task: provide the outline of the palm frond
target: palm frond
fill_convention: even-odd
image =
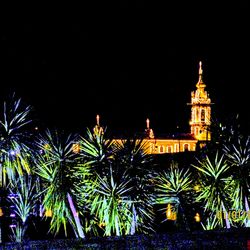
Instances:
[[[31,123],[32,120],[30,118],[31,106],[27,106],[23,104],[20,98],[18,100],[15,95],[14,93],[10,101],[5,101],[3,107],[3,116],[0,120],[0,159],[2,164],[1,169],[0,175],[1,175],[0,181],[0,185],[4,186],[8,185],[8,182],[12,183],[20,175],[22,175],[27,172],[29,175],[30,171],[31,171],[27,162],[31,155],[31,134],[28,129],[27,125]]]
[[[129,205],[132,201],[130,200],[128,195],[131,189],[128,184],[130,180],[118,182],[113,177],[112,170],[111,168],[109,177],[103,178],[98,175],[94,185],[95,187],[93,190],[93,197],[94,197],[91,208],[91,212],[94,213],[99,220],[101,225],[103,225],[104,235],[108,236],[113,235],[121,235],[128,234],[129,232],[131,221],[131,213],[129,209]]]
[[[171,202],[169,201],[173,201],[177,202],[179,199],[179,197],[192,189],[192,186],[191,173],[189,169],[185,170],[184,169],[180,169],[174,164],[172,164],[169,171],[163,171],[157,178],[157,182],[156,186],[157,196],[156,203],[158,203],[165,204]]]
[[[232,177],[230,173],[230,165],[228,165],[226,159],[225,161],[224,155],[219,156],[218,150],[215,156],[212,160],[207,155],[203,161],[198,161],[199,165],[191,165],[199,171],[200,175],[200,189],[198,195],[195,199],[198,203],[202,202],[205,211],[208,211],[214,214],[218,211],[223,211],[228,212],[232,207],[232,191],[234,187],[234,183]],[[223,221],[219,224],[223,226]]]
[[[41,177],[46,192],[43,192],[43,204],[46,210],[51,210],[52,212],[50,227],[51,232],[57,234],[62,226],[67,236],[67,225],[69,224],[73,226],[75,231],[78,232],[80,237],[84,237],[78,216],[74,211],[77,199],[72,200],[78,190],[74,188],[76,187],[75,181],[79,179],[80,174],[74,174],[74,170],[79,171],[79,162],[77,159],[78,156],[73,152],[72,147],[75,142],[78,138],[77,135],[71,134],[67,135],[61,132],[46,130],[44,135],[39,136],[36,144],[40,153],[37,157],[37,165],[36,174]]]
[[[32,178],[32,176],[22,176],[16,181],[15,186],[11,189],[10,190],[11,198],[9,198],[10,202],[14,205],[14,210],[16,214],[21,220],[23,224],[25,224],[27,219],[32,213],[35,207],[38,197],[38,191],[36,188],[36,184]]]

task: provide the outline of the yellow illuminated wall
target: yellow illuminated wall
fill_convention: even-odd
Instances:
[[[145,142],[146,148],[146,152],[149,154],[154,154],[173,153],[191,151],[195,151],[196,149],[197,140],[195,139],[179,139],[181,140],[173,139],[143,139],[143,145]],[[114,139],[114,142],[121,144],[122,144],[122,140],[120,139]]]
[[[196,150],[196,146],[197,140],[183,139],[177,140],[179,139],[148,139],[147,142],[149,143],[148,152],[149,154],[153,154],[172,153],[183,152],[190,151],[194,151]]]

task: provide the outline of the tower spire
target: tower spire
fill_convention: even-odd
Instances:
[[[202,67],[202,62],[200,60],[199,65],[199,75],[203,76],[202,75],[203,72]]]
[[[146,126],[145,133],[146,131],[146,136],[151,139],[152,138],[154,138],[154,134],[153,131],[150,127],[150,121],[148,117],[146,120]]]
[[[150,127],[149,122],[150,124],[150,121],[148,117],[146,120],[146,128],[149,129]]]
[[[97,113],[96,118],[96,125],[99,126],[100,126],[99,120],[100,122],[100,117]]]
[[[93,130],[93,131],[95,135],[99,134],[103,134],[103,132],[104,132],[102,127],[100,125],[100,117],[97,113],[96,118],[96,124]]]
[[[200,60],[199,65],[199,76],[198,81],[196,85],[197,89],[199,87],[205,87],[206,86],[203,81],[203,74],[202,63]]]

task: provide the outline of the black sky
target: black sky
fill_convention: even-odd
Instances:
[[[175,10],[166,5],[151,9],[151,5],[143,1],[136,1],[132,9],[126,1],[120,1],[115,10],[104,11],[100,8],[96,11],[85,9],[68,15],[66,11],[59,15],[55,11],[35,19],[23,20],[13,16],[2,23],[1,34],[0,58],[1,66],[0,75],[1,85],[0,98],[1,102],[13,91],[27,103],[33,106],[37,119],[46,126],[79,131],[94,125],[96,113],[100,114],[101,120],[110,130],[121,131],[136,131],[144,129],[146,117],[150,118],[152,126],[156,132],[167,133],[175,130],[178,125],[182,131],[188,130],[188,121],[190,117],[190,107],[185,104],[190,102],[190,95],[198,79],[198,64],[201,59],[203,63],[204,80],[211,98],[214,103],[213,110],[217,116],[224,119],[238,113],[245,128],[250,127],[249,98],[250,47],[249,34],[249,25],[247,19],[247,4],[241,2],[236,6],[223,6],[206,9],[205,3],[197,9],[187,4],[179,8],[177,3]]]

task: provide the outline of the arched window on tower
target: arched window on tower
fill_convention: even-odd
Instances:
[[[199,109],[196,109],[196,121],[199,121]]]
[[[201,111],[201,122],[205,122],[205,110],[203,108]]]
[[[161,154],[162,153],[164,152],[164,147],[162,146],[161,145],[159,150]]]
[[[192,115],[191,120],[194,121],[195,121],[195,111],[196,110],[192,109]]]

